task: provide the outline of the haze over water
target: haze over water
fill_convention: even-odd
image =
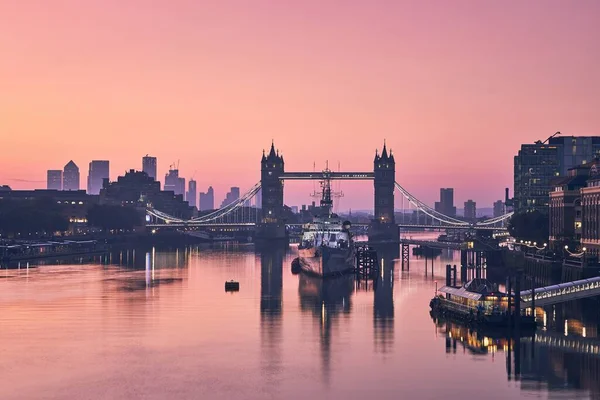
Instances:
[[[521,379],[514,378],[514,354],[510,379],[507,372],[507,353],[500,342],[485,339],[489,347],[476,345],[473,334],[442,322],[437,328],[429,314],[429,301],[434,293],[435,281],[443,285],[444,265],[452,262],[453,253],[445,253],[435,261],[435,277],[425,277],[423,260],[412,259],[410,272],[401,272],[399,261],[393,261],[383,251],[383,269],[377,282],[358,285],[352,278],[331,280],[323,286],[320,280],[292,274],[289,267],[297,249],[258,251],[249,245],[225,245],[164,251],[126,251],[85,264],[60,265],[0,270],[0,398],[5,399],[162,399],[167,398],[190,399],[362,399],[372,396],[382,399],[459,399],[484,397],[488,399],[537,398],[597,398],[599,356],[542,344],[544,338],[565,338],[564,325],[574,343],[596,343],[597,318],[581,312],[581,303],[570,303],[558,308],[554,320],[548,314],[548,330],[540,329],[532,357],[530,338],[521,341]],[[240,281],[240,292],[224,293],[223,283],[231,278]],[[448,338],[447,329],[464,340]],[[587,338],[581,338],[581,325],[587,328]],[[563,320],[578,318],[574,325]]]

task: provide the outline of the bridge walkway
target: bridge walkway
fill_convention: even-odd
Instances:
[[[535,290],[535,306],[545,306],[559,303],[574,300],[600,295],[600,277],[580,280],[537,288]],[[521,308],[524,309],[531,306],[532,298],[532,290],[520,291],[521,303]]]

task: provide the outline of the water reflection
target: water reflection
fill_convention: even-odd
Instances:
[[[261,355],[261,371],[266,380],[264,384],[273,387],[281,378],[279,373],[282,367],[283,360],[282,351],[282,341],[283,337],[282,328],[282,304],[283,276],[283,263],[285,252],[283,249],[274,248],[269,250],[265,249],[260,254],[260,265],[261,269],[260,282],[260,325]]]
[[[520,388],[525,391],[538,391],[543,389],[553,392],[564,392],[567,398],[573,398],[575,392],[600,393],[600,339],[596,337],[591,338],[571,334],[567,335],[544,329],[540,329],[531,336],[516,336],[504,331],[492,330],[472,329],[456,322],[432,315],[438,334],[445,338],[445,353],[456,353],[458,345],[473,356],[497,358],[496,353],[503,353],[505,357],[507,380],[520,381]]]
[[[333,337],[338,336],[331,330],[336,330],[341,316],[350,314],[351,308],[351,295],[353,291],[354,284],[354,280],[353,276],[349,275],[326,279],[309,276],[302,273],[298,275],[299,281],[299,287],[298,291],[300,299],[300,307],[302,312],[311,313],[316,320],[319,332],[321,365],[323,381],[328,384],[330,378],[331,360],[331,350]]]
[[[598,308],[595,299],[537,309],[538,320],[546,322],[533,336],[510,339],[503,333],[475,331],[448,321],[430,318],[428,305],[434,290],[434,280],[443,281],[444,264],[455,264],[439,258],[435,260],[435,277],[424,275],[424,259],[412,259],[411,270],[400,272],[398,247],[377,248],[380,265],[376,281],[359,281],[352,276],[326,280],[290,273],[290,262],[296,255],[296,249],[256,249],[246,246],[227,244],[166,250],[145,248],[116,251],[94,264],[43,267],[27,270],[3,270],[0,282],[0,354],[0,371],[4,379],[0,392],[0,399],[38,398],[48,392],[50,398],[79,398],[84,390],[92,398],[130,399],[132,391],[144,398],[168,398],[177,392],[179,398],[362,398],[372,393],[380,398],[470,398],[482,393],[489,398],[546,397],[592,397],[600,394],[600,340],[598,336]],[[231,278],[240,281],[240,292],[224,293],[223,282]]]
[[[399,248],[396,244],[391,246],[378,246],[376,249],[379,260],[379,272],[377,278],[374,283],[373,320],[374,334],[374,343],[375,351],[383,353],[388,353],[392,349],[394,338],[394,303],[393,299],[394,281],[394,260],[399,259]]]

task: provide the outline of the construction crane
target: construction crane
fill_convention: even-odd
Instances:
[[[546,140],[542,142],[539,140],[534,143],[538,144],[546,144],[551,139],[558,135],[562,134],[560,133],[562,132],[558,131],[552,135],[546,139]]]

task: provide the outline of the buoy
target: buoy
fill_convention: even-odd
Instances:
[[[225,291],[239,291],[239,282],[237,282],[232,280],[230,281],[226,281],[225,284]]]

